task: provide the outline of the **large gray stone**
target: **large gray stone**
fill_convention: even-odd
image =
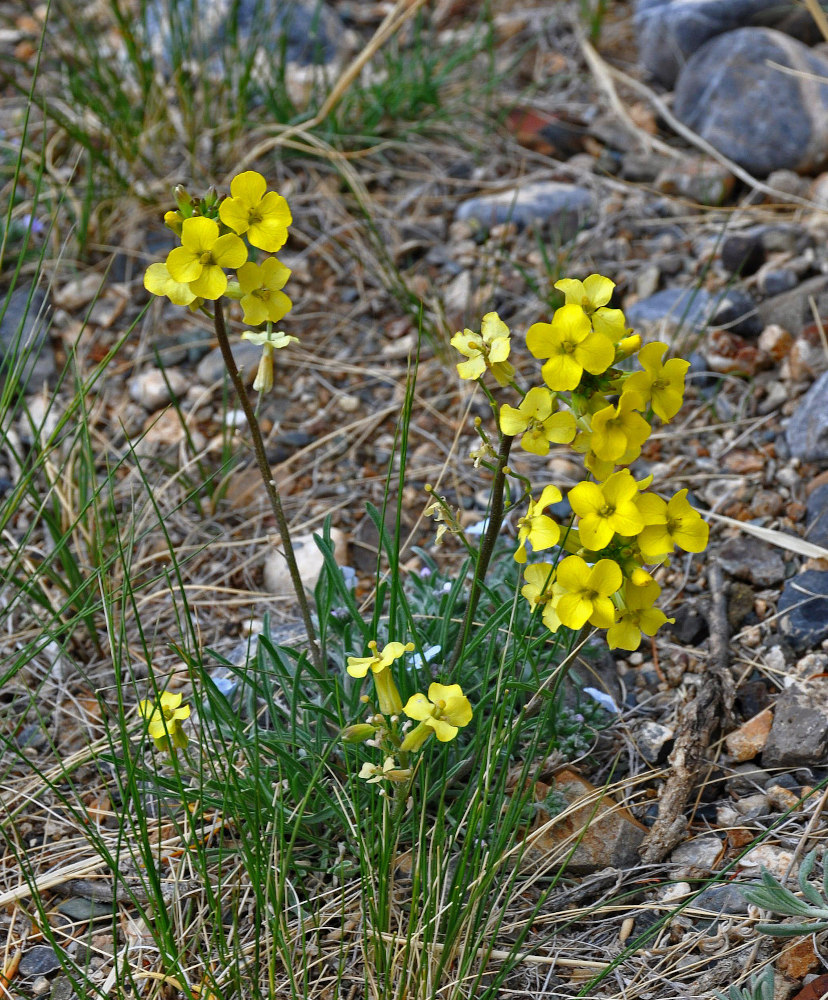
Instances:
[[[628,324],[635,329],[665,324],[674,328],[684,327],[702,331],[715,312],[719,304],[704,289],[690,288],[668,288],[635,303],[624,311]]]
[[[712,38],[734,29],[755,23],[770,11],[786,4],[784,0],[742,0],[637,0],[635,15],[640,61],[657,80],[668,87],[672,87],[688,58]]]
[[[792,456],[808,462],[828,462],[828,372],[824,372],[817,380],[799,402],[785,429],[785,439]]]
[[[483,227],[512,222],[520,226],[526,226],[532,223],[540,223],[561,240],[571,239],[586,223],[593,210],[594,202],[590,192],[576,185],[550,181],[534,183],[509,191],[473,198],[459,205],[454,216],[461,221],[475,221]]]
[[[25,391],[38,391],[42,386],[53,382],[56,375],[56,366],[48,335],[50,309],[46,306],[46,295],[39,289],[20,287],[11,292],[0,306],[0,386],[11,377],[17,387]]]
[[[779,630],[796,650],[801,652],[818,648],[828,636],[828,571],[806,570],[787,580],[778,603]],[[812,761],[800,761],[806,764]]]
[[[761,758],[764,767],[796,767],[824,763],[828,749],[828,680],[819,677],[809,679],[802,684],[795,684],[781,692],[775,707],[773,724]]]
[[[786,168],[805,172],[818,168],[828,160],[828,82],[828,59],[778,31],[762,28],[741,28],[713,38],[696,52],[680,72],[675,91],[674,112],[679,119],[722,153],[755,175],[766,176],[774,170]],[[796,73],[784,72],[787,67]]]
[[[755,538],[740,536],[726,540],[717,551],[715,557],[726,572],[737,579],[745,580],[757,586],[766,587],[781,582],[785,576],[785,564],[779,551]]]

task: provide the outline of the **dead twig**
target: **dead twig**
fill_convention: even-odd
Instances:
[[[644,863],[655,863],[662,860],[681,840],[686,829],[685,805],[698,779],[713,732],[722,719],[730,714],[734,695],[733,684],[728,668],[729,628],[727,618],[726,594],[721,568],[714,562],[710,569],[711,613],[709,647],[710,652],[706,678],[694,697],[681,711],[674,748],[669,758],[670,771],[660,797],[657,819],[642,845],[641,856]]]

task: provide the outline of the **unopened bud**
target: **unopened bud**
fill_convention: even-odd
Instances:
[[[343,730],[341,736],[343,742],[350,744],[355,744],[362,743],[371,738],[376,731],[375,726],[365,723],[350,726]]]

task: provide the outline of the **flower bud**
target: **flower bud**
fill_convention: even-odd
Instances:
[[[342,731],[341,737],[344,743],[355,744],[361,743],[371,738],[376,731],[375,727],[367,723],[362,723],[349,726]]]
[[[640,335],[634,334],[623,339],[616,345],[616,361],[628,357],[639,350],[642,342]]]

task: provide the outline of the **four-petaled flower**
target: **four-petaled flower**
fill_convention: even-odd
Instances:
[[[507,360],[510,353],[510,333],[508,328],[495,311],[484,315],[479,334],[467,328],[462,333],[458,332],[451,338],[450,344],[469,360],[457,363],[457,370],[460,377],[465,380],[477,380],[488,368],[500,386],[507,386],[514,374],[514,369]]]
[[[275,192],[267,192],[265,178],[256,171],[246,171],[234,177],[231,183],[231,197],[224,199],[219,206],[219,217],[224,224],[238,234],[246,236],[251,245],[267,252],[275,252],[282,248],[287,239],[287,230],[292,221],[291,212],[284,197]]]
[[[603,334],[594,332],[589,318],[581,305],[567,304],[556,310],[551,323],[537,323],[531,326],[527,333],[527,346],[534,357],[547,360],[541,370],[546,385],[554,391],[575,390],[578,386],[585,370],[592,374],[602,374],[614,362],[615,349],[611,340]]]
[[[525,568],[524,575],[525,583],[521,589],[522,596],[528,601],[533,612],[539,605],[542,609],[541,616],[543,622],[550,631],[554,633],[560,627],[561,623],[556,610],[557,603],[564,590],[555,580],[555,567],[548,563],[532,563]]]
[[[555,412],[555,399],[550,391],[542,387],[534,387],[528,391],[517,409],[505,403],[500,410],[500,428],[503,433],[512,436],[522,433],[521,446],[524,450],[540,455],[548,455],[550,443],[569,443],[574,439],[577,427],[574,416],[568,412]]]
[[[619,648],[632,651],[638,649],[643,635],[654,636],[660,627],[667,622],[675,623],[675,618],[668,618],[661,610],[652,606],[662,590],[648,573],[639,567],[624,584],[622,592],[623,603],[618,621],[607,630],[607,640],[610,649]]]
[[[644,404],[641,398],[636,392],[624,391],[619,400],[617,406],[610,405],[599,410],[592,415],[591,451],[602,461],[627,463],[627,459],[632,462],[640,454],[641,446],[651,433],[651,426],[637,411],[643,409]]]
[[[167,296],[174,305],[189,305],[195,301],[197,297],[188,283],[177,281],[171,276],[166,263],[158,262],[150,265],[147,269],[144,276],[144,287],[151,293],[158,296]]]
[[[581,557],[574,555],[563,559],[557,569],[557,582],[565,591],[557,602],[557,614],[561,622],[568,628],[579,629],[587,622],[598,628],[608,628],[615,622],[615,607],[610,597],[617,592],[622,583],[622,573],[618,564],[611,559],[601,559],[591,568]]]
[[[585,481],[578,484],[569,491],[568,497],[571,507],[579,517],[578,528],[582,542],[590,549],[597,551],[607,546],[615,534],[626,536],[636,536],[646,523],[637,503],[639,487],[628,469],[622,469],[608,477],[604,483],[600,484]]]
[[[562,495],[559,489],[553,485],[548,485],[543,490],[537,502],[530,498],[526,514],[518,522],[518,547],[513,558],[519,563],[525,563],[527,558],[526,544],[527,540],[534,551],[541,551],[556,545],[560,537],[560,527],[553,519],[543,513],[547,506],[561,501]]]
[[[292,271],[275,258],[270,256],[260,265],[253,262],[247,262],[238,270],[237,277],[242,294],[241,305],[244,311],[243,322],[251,326],[257,326],[265,322],[275,323],[282,319],[292,307],[292,302],[282,290]]]
[[[202,217],[184,219],[181,237],[182,245],[170,251],[166,263],[171,278],[177,282],[187,283],[194,295],[215,301],[226,292],[228,280],[223,268],[239,268],[247,259],[247,248],[238,236],[231,234],[220,235],[219,226],[214,220]]]
[[[407,652],[413,651],[415,647],[414,643],[390,642],[379,652],[376,641],[372,640],[367,644],[372,651],[372,655],[365,657],[348,656],[347,661],[347,673],[354,678],[364,678],[370,669],[377,693],[380,712],[386,715],[398,714],[402,709],[402,702],[391,673],[390,666]]]
[[[403,711],[408,717],[418,721],[419,725],[407,734],[400,748],[404,752],[418,749],[433,732],[439,741],[447,742],[455,738],[460,728],[465,726],[472,720],[473,711],[459,684],[445,685],[434,682],[429,687],[427,697],[420,693],[413,695],[403,707]]]
[[[687,499],[688,489],[681,489],[668,501],[651,493],[642,493],[637,500],[637,506],[646,525],[638,536],[638,544],[643,557],[648,562],[658,562],[670,554],[676,546],[686,551],[695,553],[703,551],[708,541],[709,527],[698,512],[692,507]]]
[[[650,402],[653,410],[663,421],[668,422],[677,414],[682,404],[685,384],[685,376],[691,362],[678,358],[674,358],[662,363],[662,359],[669,346],[662,342],[654,342],[644,346],[638,353],[638,359],[645,371],[631,373],[625,385],[625,391],[636,391],[646,403]]]
[[[253,385],[254,390],[261,392],[267,392],[272,388],[274,380],[273,363],[273,352],[300,340],[296,337],[287,335],[280,331],[278,332],[267,329],[263,331],[246,331],[242,333],[241,337],[255,344],[262,346],[262,353]]]
[[[369,783],[378,783],[385,779],[398,782],[406,781],[410,776],[412,771],[408,768],[400,769],[392,756],[386,756],[382,766],[372,764],[367,761],[363,764],[358,776],[364,779]]]
[[[615,285],[610,279],[598,274],[591,274],[582,281],[575,279],[559,279],[553,286],[564,293],[566,304],[574,304],[582,307],[587,314],[591,315],[610,301]]]
[[[175,694],[165,691],[160,694],[158,701],[142,700],[139,704],[139,712],[147,722],[147,730],[158,750],[170,750],[173,746],[184,750],[188,744],[188,737],[181,727],[181,721],[190,717],[190,707],[181,705],[182,697],[181,693]]]

